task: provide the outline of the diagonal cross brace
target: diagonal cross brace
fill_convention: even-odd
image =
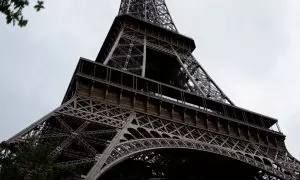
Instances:
[[[78,135],[91,123],[89,122],[85,122],[76,130],[75,131],[61,119],[59,117],[58,122],[71,133],[71,136],[70,136],[57,147],[56,148],[55,150],[51,152],[49,156],[53,159],[56,158],[57,155],[61,153],[61,151],[68,147],[72,142],[75,138],[78,138]]]

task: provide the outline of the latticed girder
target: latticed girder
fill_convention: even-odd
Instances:
[[[187,79],[184,85],[185,87],[198,94],[219,101],[225,102],[233,105],[233,103],[217,85],[193,56],[191,52],[188,54],[183,54],[186,56],[181,58],[183,62],[183,69],[187,72],[178,72],[178,75],[185,73],[186,79]],[[176,28],[164,0],[122,0],[119,11],[119,15],[127,14],[143,20],[157,25],[163,28],[171,30],[177,32]],[[127,69],[128,61],[130,57],[133,66],[131,71],[129,68],[128,71],[138,74],[146,74],[142,69],[143,69],[146,62],[140,62],[142,61],[146,61],[145,57],[138,60],[131,55],[131,51],[130,49],[126,55],[127,56],[125,61],[117,62],[114,60],[110,63],[115,67],[119,66],[123,69]],[[155,43],[157,48],[166,52],[170,52],[173,54],[172,48],[169,43],[164,46],[157,46],[157,43]],[[146,42],[145,42],[147,46],[151,46],[151,42],[148,37]],[[139,41],[140,45],[144,44],[144,36]],[[132,41],[134,37],[129,37]],[[162,36],[161,39],[165,39]],[[178,53],[180,55],[180,49]],[[151,62],[151,59],[147,60]],[[175,48],[177,52],[178,49]],[[146,54],[144,51],[144,56]],[[133,44],[130,45],[134,46]]]
[[[104,100],[96,100],[90,97],[79,96],[75,96],[56,110],[22,131],[7,141],[8,143],[13,144],[21,148],[24,143],[51,143],[51,152],[48,158],[53,158],[59,165],[89,166],[91,170],[80,173],[87,174],[87,179],[96,179],[113,166],[129,157],[139,154],[145,151],[163,149],[190,149],[218,154],[224,156],[243,162],[255,167],[271,179],[277,179],[274,177],[285,179],[293,179],[295,172],[299,172],[300,168],[299,163],[283,149],[271,149],[266,151],[267,147],[223,134],[220,134],[212,130],[201,129],[185,124],[178,123],[122,108],[118,105],[111,104]],[[274,150],[278,155],[273,156]]]
[[[259,162],[263,162],[269,165],[278,170],[281,169],[289,169],[290,172],[299,172],[300,169],[299,162],[294,158],[284,149],[278,149],[265,146],[257,144],[225,135],[219,134],[215,132],[197,128],[190,126],[185,125],[142,114],[137,114],[137,118],[132,122],[132,129],[130,129],[130,136],[125,133],[125,139],[128,140],[146,138],[165,138],[186,139],[193,140],[197,142],[207,143],[214,146],[221,148],[231,149],[235,152],[246,155],[248,157],[253,158]]]
[[[218,101],[234,105],[234,104],[217,85],[208,74],[191,53],[186,55],[181,55],[177,53],[179,61],[182,61],[183,72],[187,74],[187,76],[188,80],[187,80],[186,84],[189,88],[189,90],[199,95]],[[176,53],[177,52],[174,48],[174,52]]]
[[[57,109],[8,140],[7,142],[14,145],[21,150],[24,143],[28,143],[35,144],[44,143],[48,144],[51,152],[48,156],[48,158],[54,159],[57,164],[62,165],[90,166],[95,162],[97,155],[101,154],[125,122],[124,119],[129,116],[130,111],[124,111],[118,107],[109,105],[105,103],[97,102],[84,98],[76,97],[65,103]],[[84,174],[88,172],[80,172]]]
[[[223,148],[209,144],[200,142],[181,139],[158,138],[133,140],[121,143],[116,146],[110,155],[106,162],[106,166],[101,170],[104,172],[109,169],[117,163],[119,163],[124,160],[131,156],[134,156],[143,152],[151,151],[155,151],[163,149],[179,149],[194,150],[202,152],[207,152],[220,155],[241,161],[248,164],[256,167],[267,172],[273,172],[277,176],[286,179],[290,179],[280,171],[273,170],[271,166],[267,166],[263,161],[255,159],[253,157],[230,150],[231,149]],[[275,176],[273,175],[273,176],[275,180]]]
[[[152,73],[145,74],[150,71],[148,65],[155,61],[166,61],[166,57],[171,56],[173,60],[169,66],[170,71],[177,71],[172,73],[174,76],[167,83],[187,90],[199,95],[218,101],[234,105],[233,103],[216,84],[197,61],[191,53],[179,47],[164,41],[164,37],[153,37],[152,33],[147,31],[143,32],[138,32],[137,30],[124,26],[119,32],[118,36],[114,42],[114,45],[111,49],[103,64],[136,74],[145,77]],[[154,67],[159,73],[163,74],[163,71],[168,71],[162,67]],[[152,57],[152,53],[160,53],[159,57]],[[176,67],[176,64],[181,67],[173,70],[172,68]],[[150,59],[155,58],[157,59]]]
[[[200,90],[194,88],[197,93],[198,91],[198,94],[201,94],[208,98],[234,105],[233,103],[217,85],[204,69],[198,62],[192,54],[190,54],[190,56],[185,59],[185,65],[187,69],[196,83],[200,88]]]
[[[125,32],[121,32],[114,48],[114,52],[111,52],[111,54],[110,58],[105,61],[104,64],[108,63],[109,66],[124,70],[132,73],[140,75],[145,74],[145,69],[143,65],[145,61],[144,56],[144,37],[138,37],[142,39],[141,42],[135,40],[127,37]]]
[[[119,11],[119,15],[128,14],[148,22],[152,23],[169,30],[177,32],[177,30],[166,5],[164,0],[122,0],[121,3]]]

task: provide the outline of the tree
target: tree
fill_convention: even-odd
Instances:
[[[60,166],[54,163],[53,161],[49,160],[48,156],[50,149],[48,145],[32,145],[28,144],[23,146],[22,150],[15,153],[11,150],[13,148],[5,143],[0,143],[0,179],[3,180],[12,180],[16,179],[21,180],[55,180],[70,179],[76,176],[76,168],[72,166],[66,167]]]
[[[21,27],[27,26],[28,20],[24,18],[23,13],[23,9],[28,6],[29,6],[29,0],[0,0],[0,12],[4,14],[6,17],[6,23],[8,24],[12,23],[13,25],[17,25],[16,24]],[[36,10],[37,11],[41,11],[39,10],[44,9],[44,1],[42,0],[37,0],[36,4],[33,6]]]

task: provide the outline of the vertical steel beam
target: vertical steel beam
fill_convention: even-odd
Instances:
[[[148,18],[147,17],[147,4],[148,4],[147,0],[145,0],[145,4],[144,5],[145,7],[144,11],[145,17],[146,22]]]
[[[143,57],[142,72],[142,77],[145,77],[146,69],[146,59],[147,61],[146,57],[147,53],[146,54],[147,48],[147,39],[145,34],[144,39],[144,48]]]
[[[131,4],[131,0],[129,0],[128,5],[126,12],[127,13],[129,13],[130,8]]]

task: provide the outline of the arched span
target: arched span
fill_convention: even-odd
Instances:
[[[202,152],[206,152],[215,154],[227,157],[247,164],[266,172],[279,178],[285,179],[289,179],[285,174],[269,165],[263,163],[263,161],[258,161],[254,158],[248,157],[242,153],[225,148],[201,142],[190,140],[182,139],[160,138],[152,138],[150,139],[140,139],[123,142],[117,145],[116,145],[100,173],[101,176],[111,168],[131,157],[132,157],[144,152],[153,151],[164,149],[181,149],[194,150]]]

